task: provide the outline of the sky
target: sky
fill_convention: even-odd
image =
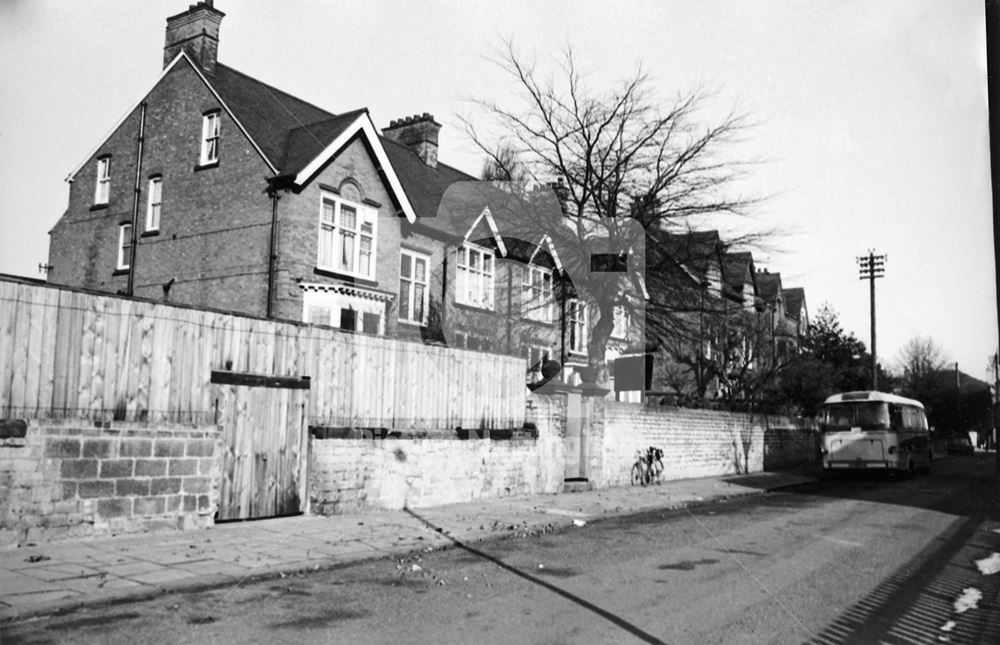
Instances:
[[[752,249],[758,267],[780,273],[785,287],[804,287],[810,316],[829,303],[847,331],[869,344],[869,290],[859,278],[856,258],[872,249],[887,256],[885,277],[876,282],[877,348],[881,363],[892,368],[904,343],[917,336],[931,337],[961,370],[981,379],[998,342],[989,167],[985,32],[982,0],[678,0],[497,2],[421,1],[216,0],[215,6],[226,14],[220,29],[219,60],[334,113],[366,106],[378,128],[401,116],[430,112],[442,125],[439,160],[477,175],[483,161],[463,133],[456,116],[477,114],[469,98],[510,101],[512,85],[489,56],[506,38],[545,66],[571,45],[592,86],[609,86],[643,66],[664,100],[701,86],[712,90],[706,116],[736,107],[755,122],[745,139],[733,149],[734,158],[761,159],[744,182],[747,191],[769,197],[739,226],[777,232],[765,248]],[[0,177],[0,272],[39,278],[38,265],[47,262],[49,231],[68,206],[68,176],[147,92],[161,70],[165,18],[187,9],[188,0],[0,0]],[[699,227],[725,229],[733,223],[709,220]]]

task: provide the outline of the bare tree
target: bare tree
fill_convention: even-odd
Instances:
[[[489,178],[522,178],[533,186],[552,186],[558,197],[564,221],[543,231],[558,245],[564,264],[589,265],[595,240],[601,240],[607,249],[646,249],[644,276],[628,271],[583,271],[574,276],[574,291],[587,299],[596,311],[587,341],[588,365],[605,375],[604,356],[614,323],[614,308],[641,309],[648,326],[644,334],[655,340],[692,332],[691,314],[697,311],[698,289],[677,260],[661,250],[664,232],[684,228],[692,217],[726,213],[742,215],[760,199],[734,194],[734,182],[743,176],[749,164],[731,158],[731,147],[750,125],[745,117],[732,111],[712,126],[699,125],[698,117],[711,95],[701,89],[679,94],[671,101],[662,101],[655,91],[653,81],[641,68],[610,89],[593,88],[579,69],[571,47],[566,49],[553,75],[545,75],[534,62],[521,56],[508,40],[494,60],[514,80],[519,93],[509,105],[486,99],[473,100],[480,110],[477,118],[462,118],[467,134],[488,157]]]
[[[925,394],[935,387],[936,375],[946,367],[947,358],[944,352],[931,337],[914,337],[903,346],[897,358],[897,368],[902,375],[904,389],[910,394],[919,397]]]

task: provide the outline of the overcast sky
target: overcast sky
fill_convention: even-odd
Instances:
[[[710,108],[721,111],[737,105],[758,123],[737,154],[768,159],[752,173],[751,189],[774,197],[755,211],[753,225],[783,230],[772,249],[755,251],[758,267],[781,273],[785,287],[803,286],[812,316],[827,302],[839,313],[844,327],[868,344],[868,287],[859,280],[855,258],[871,248],[888,255],[885,278],[877,281],[878,347],[883,364],[892,364],[901,346],[913,336],[931,336],[965,372],[984,379],[987,358],[997,347],[996,297],[990,198],[985,34],[982,0],[717,0],[609,2],[407,2],[216,0],[223,13],[218,57],[226,64],[336,113],[366,106],[379,128],[402,116],[430,111],[442,124],[440,160],[477,175],[481,161],[462,136],[454,115],[471,111],[467,96],[506,100],[511,85],[485,57],[505,37],[545,61],[571,43],[594,84],[610,83],[644,66],[665,98],[702,84],[716,90]],[[36,277],[48,251],[48,232],[67,207],[66,177],[151,86],[161,69],[165,18],[187,8],[187,0],[144,2],[120,0],[0,0],[0,177],[0,272]]]

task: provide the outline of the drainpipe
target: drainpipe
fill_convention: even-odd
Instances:
[[[136,162],[131,227],[129,265],[127,279],[126,296],[132,297],[134,292],[134,284],[136,253],[136,249],[138,238],[137,230],[138,226],[139,204],[141,193],[141,173],[143,153],[145,119],[146,111],[146,102],[140,103],[139,131],[137,141],[137,158]]]
[[[278,203],[280,196],[277,190],[273,186],[268,189],[268,193],[271,200],[272,208],[269,246],[268,265],[268,282],[266,312],[266,317],[271,319],[273,312],[273,306],[275,286],[276,262],[276,237],[277,223]]]
[[[507,299],[506,344],[507,354],[510,355],[512,346],[512,305],[512,276],[513,268],[512,263],[508,262],[507,271]]]

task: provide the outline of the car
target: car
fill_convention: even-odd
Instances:
[[[974,453],[974,447],[969,437],[965,435],[950,436],[947,441],[947,450],[948,454],[965,454],[970,455]]]

